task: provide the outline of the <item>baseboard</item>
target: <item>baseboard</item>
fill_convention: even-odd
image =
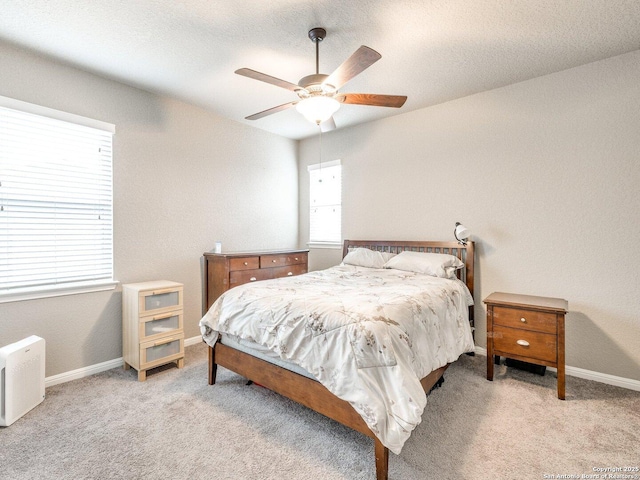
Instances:
[[[45,378],[45,388],[75,380],[115,368],[119,367],[123,367],[123,358],[119,356],[119,358],[77,369],[72,371],[66,372]],[[195,345],[202,341],[201,335],[184,340],[185,347]]]
[[[184,343],[185,347],[195,345],[199,343],[203,342],[203,340],[202,336],[198,336],[200,335],[193,337],[186,339],[185,339]]]
[[[45,388],[85,377],[118,367],[123,367],[123,357],[115,359],[45,378]],[[640,391],[640,381],[592,371],[570,366],[566,366],[565,371],[566,375],[572,376],[620,387],[636,391]],[[185,339],[184,343],[185,347],[195,345],[202,341],[202,336],[198,336]],[[475,346],[475,353],[483,356],[487,355],[486,348]],[[549,371],[556,371],[554,368],[548,367]]]
[[[66,372],[45,378],[45,388],[85,377],[118,367],[123,367],[123,357],[85,367],[80,368],[72,371]]]
[[[570,366],[565,366],[565,375],[581,378],[628,389],[636,391],[640,391],[640,381],[612,375],[588,370]],[[485,348],[477,346],[475,346],[475,354],[486,356],[487,352]],[[546,368],[550,371],[556,372],[556,368],[548,367]]]

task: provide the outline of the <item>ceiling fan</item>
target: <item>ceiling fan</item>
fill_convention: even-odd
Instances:
[[[296,93],[299,99],[257,113],[244,118],[248,120],[256,120],[287,109],[293,106],[310,121],[320,126],[324,130],[331,130],[336,127],[333,115],[338,109],[342,103],[347,104],[377,106],[399,108],[406,102],[407,96],[354,93],[339,93],[339,89],[349,81],[381,58],[380,54],[374,50],[364,45],[359,48],[330,75],[319,73],[319,44],[326,36],[326,30],[317,26],[308,32],[308,36],[316,46],[316,73],[304,77],[296,84],[247,68],[238,69],[234,73],[290,90]]]

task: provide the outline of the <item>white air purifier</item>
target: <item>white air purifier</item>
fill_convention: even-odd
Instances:
[[[45,396],[45,340],[34,335],[17,342],[0,348],[0,426],[9,426],[26,413],[42,402]]]

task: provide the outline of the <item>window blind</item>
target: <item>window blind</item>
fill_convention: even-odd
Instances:
[[[317,242],[340,243],[341,239],[341,168],[340,161],[319,165],[313,165],[309,167],[310,185],[310,242]]]
[[[75,116],[59,112],[65,120],[55,119],[55,111],[40,107],[46,115],[33,114],[39,107],[28,104],[26,109],[9,108],[0,103],[0,295],[68,287],[113,280],[112,145],[113,126],[95,121],[101,128],[86,125],[92,121],[79,116],[80,122],[65,121]]]

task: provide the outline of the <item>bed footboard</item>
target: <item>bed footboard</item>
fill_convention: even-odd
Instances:
[[[370,437],[374,440],[376,475],[376,480],[388,480],[388,472],[389,450],[379,440],[349,403],[338,398],[319,382],[277,366],[248,354],[217,342],[214,347],[209,347],[209,385],[215,385],[217,366],[219,365],[309,408],[361,433]],[[425,391],[429,392],[442,376],[448,365],[432,372],[420,381]]]

